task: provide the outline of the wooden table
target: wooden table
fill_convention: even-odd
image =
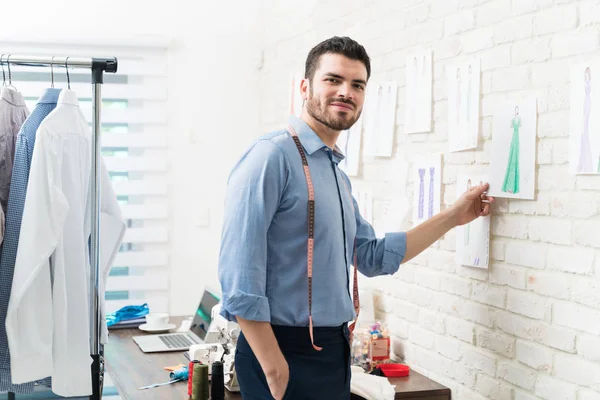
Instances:
[[[187,382],[178,382],[170,385],[143,390],[139,390],[136,388],[152,384],[169,381],[169,373],[163,367],[189,363],[182,352],[143,353],[131,337],[147,334],[139,329],[121,329],[110,331],[109,344],[105,345],[105,357],[108,371],[122,399],[126,400],[149,399],[166,400],[188,399],[187,390]],[[395,399],[416,400],[450,400],[450,389],[435,382],[415,371],[411,371],[409,377],[397,378],[388,378],[391,384],[395,385],[396,393]],[[241,394],[225,391],[225,400],[242,400]],[[179,325],[185,317],[172,317],[170,322]],[[356,395],[352,399],[360,399]]]

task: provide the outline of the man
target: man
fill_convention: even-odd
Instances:
[[[243,399],[346,399],[350,397],[349,322],[355,319],[357,306],[349,290],[350,282],[355,280],[349,265],[353,264],[366,276],[394,274],[401,264],[415,257],[452,228],[489,214],[491,199],[484,194],[488,184],[475,187],[467,192],[451,207],[407,232],[387,233],[384,238],[376,238],[373,228],[359,214],[357,205],[351,194],[351,182],[337,166],[344,157],[335,145],[340,132],[351,127],[358,119],[362,111],[367,82],[370,76],[370,60],[364,48],[350,38],[333,37],[319,44],[308,53],[300,92],[305,102],[300,118],[291,117],[288,128],[271,133],[257,140],[234,167],[228,183],[219,267],[219,276],[223,291],[222,316],[238,322],[242,330],[236,350],[235,363]]]

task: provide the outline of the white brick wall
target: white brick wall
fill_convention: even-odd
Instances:
[[[531,369],[521,366],[516,363],[506,362],[502,362],[498,367],[497,373],[498,377],[517,386],[527,390],[532,390],[535,384],[537,374]]]
[[[595,309],[583,306],[570,302],[560,301],[556,301],[553,306],[553,322],[560,325],[596,335],[600,335],[600,310]]]
[[[544,375],[538,376],[534,394],[545,400],[576,400],[577,386],[555,378]]]
[[[600,337],[593,335],[580,335],[578,339],[577,346],[578,353],[588,360],[600,363]]]
[[[600,366],[598,363],[594,363],[584,360],[576,356],[564,354],[557,354],[555,358],[555,365],[554,372],[555,376],[559,376],[564,380],[587,387],[591,387],[597,390],[600,390]]]
[[[597,54],[600,47],[600,0],[406,0],[356,1],[340,6],[324,0],[315,0],[308,11],[304,2],[290,0],[287,5],[265,15],[277,29],[266,26],[261,120],[265,131],[285,122],[288,78],[290,72],[302,68],[307,51],[319,41],[334,34],[351,36],[363,44],[372,57],[373,79],[394,79],[400,84],[394,157],[390,159],[362,156],[361,175],[352,181],[362,188],[372,187],[375,205],[393,193],[396,163],[405,157],[410,165],[414,154],[444,151],[442,209],[453,203],[457,175],[466,171],[486,173],[493,139],[493,121],[498,105],[507,98],[533,94],[538,97],[537,182],[535,200],[498,200],[491,225],[490,271],[454,265],[455,233],[451,232],[407,265],[393,278],[377,278],[376,313],[387,321],[394,337],[394,350],[417,370],[447,383],[453,389],[453,399],[570,400],[600,400],[600,177],[574,177],[568,172],[570,66]],[[477,150],[454,153],[447,152],[447,92],[443,68],[468,56],[481,57],[482,77],[480,145]],[[434,60],[434,127],[432,133],[410,135],[404,134],[404,58],[411,49],[432,47]],[[410,178],[405,192],[411,196],[413,183]]]
[[[513,312],[519,314],[535,319],[550,320],[550,306],[546,298],[533,293],[527,292],[521,290],[509,289],[507,299],[507,308]]]
[[[552,369],[553,359],[553,351],[546,347],[537,345],[531,342],[518,339],[516,346],[516,357],[519,362],[534,369],[550,373]]]

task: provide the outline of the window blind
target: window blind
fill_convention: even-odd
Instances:
[[[119,64],[117,74],[105,74],[102,88],[101,131],[102,153],[128,228],[120,251],[115,259],[106,287],[105,299],[108,313],[126,305],[148,303],[152,312],[167,312],[169,308],[169,260],[168,256],[169,227],[167,121],[167,51],[165,45],[105,45],[12,43],[7,46],[3,44],[1,51],[7,53],[46,56],[117,56]],[[12,84],[25,96],[28,107],[32,110],[43,91],[51,85],[51,68],[11,66]],[[77,93],[81,108],[91,127],[92,117],[92,89],[89,69],[69,69],[70,87]],[[65,65],[54,65],[54,86],[60,88],[68,87]],[[4,65],[6,76],[8,81],[8,67]]]

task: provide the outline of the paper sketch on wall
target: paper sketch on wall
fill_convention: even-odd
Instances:
[[[574,174],[600,174],[600,131],[598,127],[598,112],[600,108],[597,99],[594,99],[597,88],[594,87],[593,76],[600,76],[600,63],[579,64],[572,68],[571,75],[570,122],[570,139],[569,150],[570,172]]]
[[[441,154],[419,157],[414,164],[414,189],[413,212],[413,225],[416,226],[440,212],[441,200]]]
[[[499,108],[494,117],[492,152],[490,164],[490,186],[487,194],[497,197],[529,199],[534,199],[537,117],[536,98],[506,103]]]
[[[447,68],[448,96],[448,118],[450,151],[453,152],[476,148],[478,140],[479,126],[480,70],[480,59],[472,59],[462,64]]]
[[[432,53],[430,49],[407,56],[405,72],[406,78],[405,122],[405,133],[413,133],[428,132],[431,130],[432,108]]]
[[[354,196],[358,205],[360,214],[362,218],[370,224],[373,224],[373,201],[372,196],[370,192],[366,190],[359,190],[354,192]]]
[[[373,216],[374,220],[373,227],[377,237],[384,237],[386,233],[393,232],[404,231],[411,218],[411,210],[412,200],[408,186],[409,180],[409,165],[402,153],[397,155],[391,163],[389,168],[394,171],[393,176],[393,181],[389,181],[373,202]]]
[[[398,86],[396,82],[390,81],[379,84],[371,84],[367,90],[366,97],[364,114],[365,122],[365,155],[387,157],[392,155],[395,128],[395,120],[397,101]]]
[[[457,264],[482,268],[488,268],[489,264],[490,216],[478,218],[469,224],[456,227],[456,260]],[[482,176],[460,175],[457,180],[457,198],[472,187],[476,186],[488,180],[486,176]]]
[[[362,122],[363,118],[362,115],[351,128],[341,132],[336,144],[345,157],[339,164],[339,168],[343,170],[348,176],[357,176],[359,171],[360,161],[360,150],[361,144]]]
[[[304,74],[298,72],[293,74],[291,78],[290,93],[290,101],[289,114],[294,115],[300,117],[302,110],[303,104],[303,100],[301,94],[300,87]]]
[[[406,193],[398,193],[385,198],[383,201],[383,209],[374,227],[377,237],[384,237],[386,233],[403,231],[410,216],[410,209],[411,201]]]

